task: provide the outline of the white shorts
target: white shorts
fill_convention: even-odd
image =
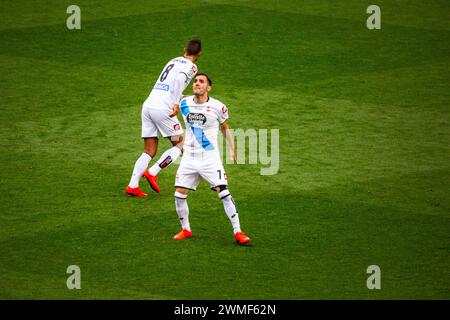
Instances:
[[[200,182],[200,178],[202,178],[208,182],[211,188],[221,185],[228,185],[227,180],[227,176],[220,158],[215,156],[211,157],[206,157],[202,159],[193,158],[189,156],[185,155],[182,158],[181,162],[176,174],[175,183],[175,187],[181,187],[195,191]]]
[[[183,131],[181,125],[176,116],[172,117],[169,117],[170,112],[161,109],[151,108],[144,106],[142,109],[141,120],[142,118],[142,138],[157,137],[159,131],[163,137],[168,137],[182,135]]]

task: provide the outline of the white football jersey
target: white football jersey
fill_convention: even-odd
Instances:
[[[178,74],[184,74],[185,78],[184,87],[182,91],[188,86],[190,82],[197,72],[197,66],[190,60],[183,57],[178,57],[169,61],[165,66],[148,97],[144,103],[144,106],[148,107],[161,109],[171,111],[174,103],[179,103],[181,97],[181,93],[178,97],[174,92],[174,86],[175,80]]]
[[[219,127],[222,123],[228,119],[228,108],[220,101],[210,97],[208,99],[205,103],[201,104],[194,103],[194,95],[183,99],[180,104],[180,108],[182,113],[183,119],[185,121],[186,129],[184,148],[185,155],[193,156],[195,157],[208,155],[220,156],[217,142]]]

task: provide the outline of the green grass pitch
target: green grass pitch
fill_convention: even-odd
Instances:
[[[81,30],[66,29],[67,3],[53,1],[1,1],[0,6],[0,147],[0,299],[450,299],[450,6],[448,1],[376,1],[381,10],[381,30],[368,30],[366,26],[368,1],[196,1],[75,1],[81,9]],[[243,230],[253,238],[252,246],[240,247],[234,244],[231,226],[216,195],[204,184],[189,197],[191,224],[196,237],[179,243],[170,239],[180,228],[174,207],[173,188],[176,164],[159,174],[162,192],[145,199],[128,198],[123,195],[137,157],[141,154],[140,107],[167,59],[180,55],[188,38],[200,36],[205,52],[198,62],[199,69],[209,74],[215,83],[211,95],[229,105],[231,127],[246,129],[280,129],[280,165],[278,175],[260,176],[261,164],[226,165],[231,191],[238,205]],[[67,266],[78,265],[81,270],[81,290],[67,290]],[[381,267],[381,290],[369,290],[366,285],[368,265]],[[170,145],[162,141],[158,155]],[[150,191],[147,183],[141,180],[144,191]]]

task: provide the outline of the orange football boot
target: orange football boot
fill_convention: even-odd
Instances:
[[[148,168],[144,173],[144,177],[146,178],[150,185],[150,186],[155,192],[160,193],[160,189],[157,183],[158,181],[158,180],[157,176],[154,176],[150,174]]]
[[[246,236],[243,232],[237,232],[235,235],[235,239],[238,244],[246,244],[250,242],[251,240],[250,238]]]
[[[192,232],[186,229],[183,229],[182,231],[177,234],[172,238],[175,240],[182,240],[189,237],[192,237]]]
[[[141,189],[137,187],[138,188],[132,188],[129,186],[127,186],[126,189],[125,193],[130,196],[145,197],[149,196],[147,195],[149,194],[143,193]]]

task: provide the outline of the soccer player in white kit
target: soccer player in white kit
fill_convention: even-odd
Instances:
[[[201,40],[194,39],[189,41],[184,51],[184,56],[177,57],[171,60],[165,65],[152,90],[142,107],[142,137],[144,140],[144,152],[138,159],[135,164],[130,182],[126,189],[126,194],[132,196],[144,197],[148,196],[139,187],[139,180],[144,175],[153,190],[158,193],[161,192],[157,183],[157,176],[159,172],[177,159],[183,151],[183,130],[176,116],[179,110],[179,103],[183,92],[197,72],[197,67],[194,63],[201,54]],[[163,137],[167,138],[172,142],[173,147],[165,151],[154,165],[148,171],[147,167],[156,153],[158,145],[158,130]]]
[[[208,182],[212,190],[216,191],[223,204],[225,211],[231,222],[237,243],[242,244],[250,242],[250,238],[241,231],[237,207],[227,187],[227,176],[220,157],[217,142],[219,127],[227,141],[231,156],[236,164],[233,139],[227,122],[228,116],[228,108],[218,100],[212,98],[207,95],[213,86],[207,74],[199,73],[194,78],[193,90],[194,95],[183,99],[180,104],[182,115],[186,125],[186,130],[184,146],[184,153],[175,180],[175,207],[183,230],[174,236],[174,240],[181,240],[192,236],[189,220],[189,210],[187,202],[188,190],[196,190],[201,178]]]

